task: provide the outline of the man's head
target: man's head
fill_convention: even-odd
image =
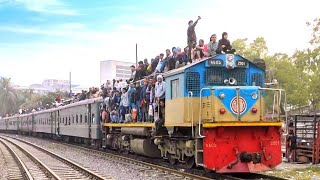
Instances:
[[[172,47],[172,52],[173,54],[177,54],[177,48],[176,47]]]
[[[227,32],[223,32],[222,34],[222,38],[225,39],[229,38],[228,37],[228,33]]]
[[[145,86],[148,85],[149,80],[146,78],[145,78],[143,83],[144,83]]]
[[[185,47],[184,50],[185,53],[189,52],[188,51],[188,47]]]
[[[165,54],[161,53],[160,54],[159,58],[162,59],[163,59],[164,55]]]
[[[166,56],[169,56],[171,53],[170,49],[167,49],[166,52]]]
[[[139,67],[142,67],[144,63],[142,62],[144,61],[139,61],[138,63]]]
[[[213,34],[212,36],[211,34],[210,41],[214,43],[215,43],[217,38],[216,35],[217,34]]]
[[[177,47],[177,52],[180,53],[181,53],[181,48],[179,47]]]
[[[157,76],[157,82],[161,83],[163,80],[163,78],[161,74]]]
[[[163,107],[164,107],[165,104],[163,99],[162,98],[159,102],[160,106]]]
[[[193,20],[190,20],[188,23],[189,27],[190,26],[193,24]]]
[[[144,64],[148,64],[148,59],[146,57],[144,60]]]
[[[199,45],[202,46],[204,45],[204,40],[202,39],[199,40]]]
[[[132,72],[135,70],[135,66],[133,65],[131,65],[130,68]]]

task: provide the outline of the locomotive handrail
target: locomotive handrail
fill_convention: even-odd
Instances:
[[[259,90],[265,90],[276,91],[278,92],[279,98],[277,104],[278,108],[280,108],[282,95],[282,92],[284,92],[284,102],[285,100],[284,105],[286,108],[287,104],[287,98],[286,93],[284,89],[274,88],[259,88]],[[285,119],[286,127],[285,132],[282,133],[285,135],[287,135],[289,130],[288,127],[288,118],[286,109],[284,110],[285,114]],[[273,113],[272,118],[274,117],[274,111],[275,99],[274,97],[273,109]],[[278,116],[279,120],[281,116],[280,113],[280,109],[278,109]],[[275,93],[274,96],[276,95]]]
[[[189,109],[193,109],[191,108],[190,107],[190,103],[191,105],[192,108],[193,102],[192,104],[192,102],[193,92],[191,91],[188,92],[188,97],[189,101],[191,100],[191,103],[189,102],[188,105],[189,108],[188,109],[189,112],[191,110]],[[191,120],[192,136],[194,139],[194,123],[193,110],[191,112],[191,117],[192,115]],[[188,118],[190,119],[190,113],[188,112],[188,116],[189,116]]]
[[[199,131],[198,133],[199,137],[203,138],[204,137],[206,136],[201,135],[201,122],[202,116],[201,118],[202,114],[202,91],[205,90],[211,90],[211,88],[202,88],[200,91],[200,99],[199,114],[199,121],[198,125]]]

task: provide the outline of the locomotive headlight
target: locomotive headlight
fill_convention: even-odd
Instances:
[[[224,99],[225,97],[225,95],[222,91],[219,95],[220,100],[221,99]]]
[[[251,97],[252,95],[252,99],[257,99],[258,96],[257,93],[252,93]]]

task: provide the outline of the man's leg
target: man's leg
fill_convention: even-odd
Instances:
[[[191,40],[189,43],[188,41],[188,62],[190,62],[192,61],[191,58],[192,60],[191,55],[191,51],[193,47],[193,44]]]

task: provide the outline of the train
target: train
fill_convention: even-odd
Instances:
[[[265,67],[248,60],[237,54],[218,54],[218,55],[163,73],[166,82],[165,105],[165,121],[160,135],[155,133],[156,125],[150,122],[110,123],[102,122],[100,113],[102,98],[89,99],[64,106],[34,113],[3,118],[0,122],[0,131],[59,138],[68,141],[88,144],[97,148],[106,148],[153,158],[162,158],[174,165],[179,165],[188,168],[201,167],[207,170],[219,173],[235,173],[267,171],[282,163],[281,140],[282,124],[279,112],[275,114],[271,118],[266,116],[266,92],[273,94],[273,109],[280,111],[281,89],[265,88],[266,75]]]

